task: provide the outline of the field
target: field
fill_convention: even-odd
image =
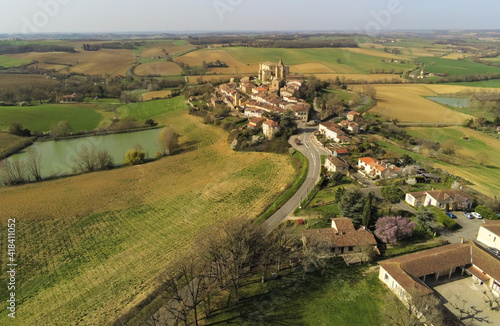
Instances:
[[[434,128],[409,128],[408,132],[411,136],[442,142],[451,139],[455,140],[458,144],[461,147],[453,157],[453,164],[448,163],[435,158],[430,158],[423,155],[407,151],[387,142],[378,142],[386,149],[396,153],[409,155],[419,162],[423,162],[432,166],[435,168],[439,168],[452,174],[463,178],[472,183],[469,187],[491,197],[500,196],[500,140],[495,139],[476,131],[460,127]],[[466,136],[469,137],[468,141],[462,138]],[[483,165],[479,164],[484,160]]]
[[[224,50],[202,50],[200,51],[194,51],[187,54],[179,57],[174,60],[177,62],[181,62],[187,64],[191,66],[202,66],[203,61],[208,62],[206,63],[213,62],[217,60],[223,61],[225,63],[230,67],[226,68],[209,68],[207,73],[228,74],[256,74],[258,71],[258,63],[248,65],[234,58],[231,53]]]
[[[20,59],[15,58],[5,55],[0,55],[0,67],[8,68],[12,67],[16,67],[28,64],[32,61],[28,60]]]
[[[185,103],[185,99],[182,95],[171,99],[166,99],[147,102],[137,103],[132,103],[123,105],[116,110],[117,115],[121,118],[127,117],[131,117],[139,121],[144,121],[149,118],[155,119],[160,116],[165,114],[179,111],[187,108],[187,105]]]
[[[16,74],[0,74],[0,87],[3,88],[11,87],[26,86],[31,86],[40,84],[51,83],[56,83],[58,82],[50,79],[46,79],[44,76],[40,75]]]
[[[176,64],[172,62],[158,61],[159,62],[154,62],[138,65],[134,70],[135,74],[139,76],[156,75],[167,76],[176,75],[180,75],[182,71],[180,67]]]
[[[415,66],[408,64],[398,64],[387,62],[382,62],[383,58],[354,52],[349,49],[334,49],[330,48],[308,49],[289,49],[232,47],[224,49],[229,53],[237,60],[245,64],[254,65],[266,61],[278,61],[281,57],[285,64],[290,66],[291,71],[293,74],[295,65],[312,64],[321,64],[325,66],[323,73],[356,74],[365,74],[382,70],[389,72],[393,70],[400,71],[410,70]],[[339,58],[342,63],[337,63]]]
[[[483,81],[473,82],[467,82],[457,83],[453,83],[453,85],[462,86],[472,87],[489,88],[500,88],[500,79],[496,79],[492,80]]]
[[[27,53],[11,55],[14,58],[33,61],[37,60],[40,68],[44,64],[48,65],[67,66],[68,72],[73,72],[85,74],[91,74],[102,75],[109,74],[113,76],[118,75],[125,76],[127,72],[135,61],[135,58],[131,50],[120,50],[105,49],[98,51],[86,51],[80,50],[80,52],[74,53],[53,52],[45,53]]]
[[[12,122],[18,122],[22,123],[23,127],[35,131],[49,131],[52,124],[57,123],[60,121],[67,120],[73,129],[73,131],[86,130],[92,130],[96,128],[103,118],[103,115],[91,105],[77,105],[55,104],[44,104],[40,105],[23,107],[0,107],[0,130],[7,130]]]
[[[492,67],[482,64],[471,61],[465,60],[458,60],[439,58],[418,58],[419,61],[425,64],[425,72],[430,73],[446,73],[453,76],[472,74],[500,73],[500,67]]]
[[[0,132],[0,153],[10,148],[14,147],[23,143],[25,139],[21,137],[9,134],[9,133],[4,132]]]
[[[446,92],[453,89],[446,86],[442,87],[433,85],[431,91],[431,86],[417,85],[375,85],[377,93],[377,105],[371,111],[390,118],[399,120],[401,122],[430,123],[453,123],[460,124],[466,119],[471,118],[471,116],[454,111],[432,101],[426,99],[422,96],[435,96],[437,93]],[[457,89],[460,87],[453,86]]]
[[[23,186],[0,189],[2,227],[6,228],[7,218],[15,217],[18,222],[16,232],[20,245],[17,253],[22,272],[18,276],[17,295],[19,320],[26,325],[68,325],[72,324],[91,325],[108,325],[142,300],[158,286],[157,278],[174,260],[182,258],[184,252],[192,247],[196,238],[207,228],[241,215],[255,217],[293,180],[295,170],[288,156],[260,153],[242,153],[231,151],[226,141],[228,135],[222,129],[202,124],[201,119],[190,115],[184,110],[162,114],[156,118],[158,122],[171,125],[182,135],[180,140],[185,152],[149,164],[90,174]],[[7,324],[7,314],[1,314],[0,324]],[[0,236],[2,250],[6,251],[3,231]],[[5,311],[5,293],[0,308]],[[3,284],[7,276],[1,275]],[[5,270],[5,259],[1,268]]]
[[[142,101],[150,101],[156,99],[168,98],[171,97],[172,93],[171,91],[156,91],[154,92],[149,92],[142,95],[141,98]]]

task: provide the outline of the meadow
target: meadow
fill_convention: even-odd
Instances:
[[[8,68],[13,67],[17,67],[31,63],[32,61],[24,59],[20,59],[11,57],[7,55],[0,55],[0,67]]]
[[[116,111],[116,114],[121,118],[130,117],[139,121],[144,121],[149,118],[157,120],[158,117],[162,115],[175,112],[186,109],[185,98],[182,96],[178,96],[171,99],[165,99],[146,102],[131,103],[120,106]]]
[[[425,72],[430,73],[439,73],[443,74],[446,73],[451,76],[455,76],[471,74],[479,74],[496,73],[500,73],[500,67],[493,67],[471,61],[467,60],[455,60],[451,59],[437,58],[426,57],[424,58],[419,58],[418,61],[422,62],[425,66]]]
[[[8,130],[9,126],[14,122],[20,122],[24,127],[34,131],[40,131],[44,132],[50,130],[52,125],[64,120],[68,121],[74,132],[82,130],[89,131],[95,129],[103,119],[103,115],[92,105],[79,104],[75,105],[65,104],[43,104],[39,105],[22,107],[10,106],[0,106],[0,130]]]
[[[200,118],[189,115],[186,110],[166,110],[155,118],[156,122],[172,126],[180,135],[182,153],[147,164],[9,188],[0,188],[1,212],[1,226],[6,227],[7,218],[15,217],[18,222],[17,235],[19,240],[18,263],[23,272],[18,275],[18,288],[16,294],[18,301],[19,324],[34,325],[67,325],[71,324],[92,325],[112,324],[114,320],[143,300],[159,286],[158,277],[174,260],[182,258],[184,252],[192,247],[194,239],[205,230],[237,216],[257,217],[293,180],[297,172],[289,156],[264,153],[243,153],[231,151],[227,143],[227,133],[219,128],[203,124]],[[1,248],[5,251],[5,233],[0,233]],[[6,314],[1,314],[0,324],[8,323]],[[137,116],[140,109],[130,109],[126,112]],[[6,304],[3,295],[0,309],[5,310]],[[1,279],[4,283],[7,276],[1,275]],[[6,268],[2,259],[2,269]]]
[[[180,67],[176,64],[172,62],[160,61],[156,61],[158,62],[153,62],[139,65],[134,69],[134,73],[138,76],[156,75],[167,76],[176,75],[180,75],[182,71]]]
[[[466,82],[456,83],[452,83],[453,85],[462,86],[472,87],[489,88],[500,88],[500,79],[495,79],[491,80],[473,82]]]

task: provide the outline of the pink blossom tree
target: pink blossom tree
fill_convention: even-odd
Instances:
[[[401,240],[408,237],[412,236],[415,227],[415,223],[409,218],[406,218],[399,216],[395,217],[383,217],[379,219],[376,223],[375,235],[385,243],[393,243]]]

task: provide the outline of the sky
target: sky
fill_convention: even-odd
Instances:
[[[395,30],[420,29],[500,29],[500,1],[496,0],[317,0],[121,0],[0,0],[0,33],[21,34],[42,33],[164,32],[197,31],[337,31],[352,30],[371,33]]]

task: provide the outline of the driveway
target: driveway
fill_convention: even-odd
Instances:
[[[444,239],[451,243],[455,243],[460,242],[463,237],[466,240],[472,240],[477,238],[477,234],[479,230],[480,225],[484,223],[483,219],[469,219],[463,215],[463,212],[457,211],[452,213],[457,217],[456,221],[460,226],[459,230],[451,231],[447,231],[443,230],[441,236]]]

